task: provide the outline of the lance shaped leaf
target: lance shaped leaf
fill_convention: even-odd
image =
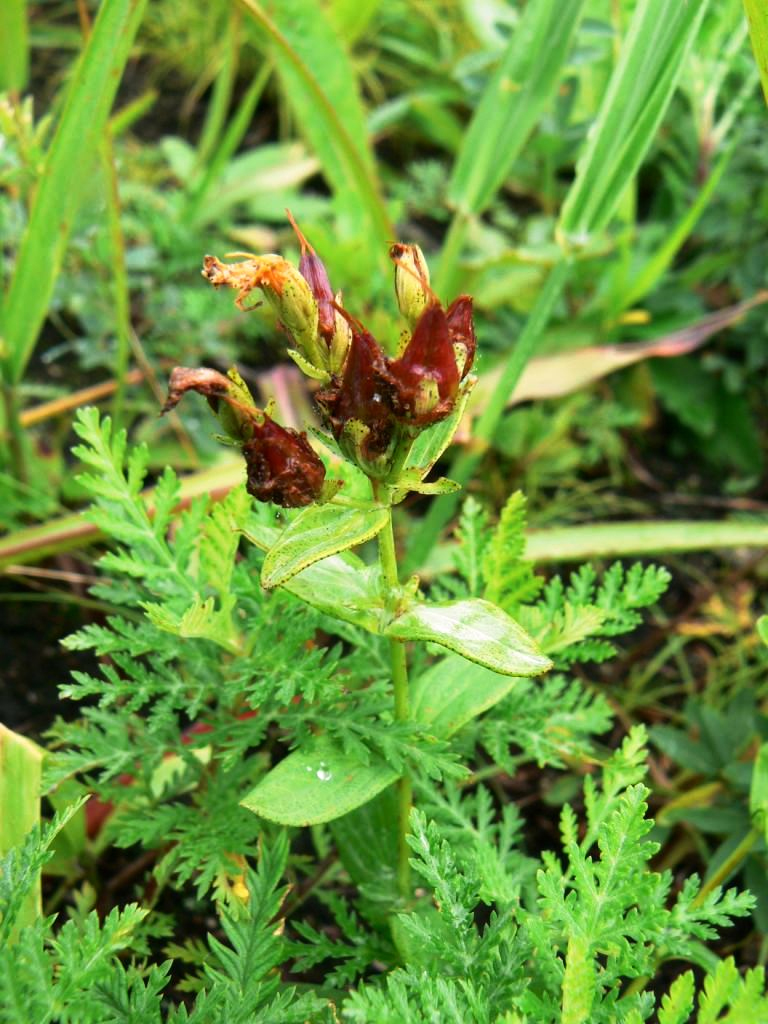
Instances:
[[[381,758],[372,756],[367,764],[343,751],[323,737],[318,737],[315,741],[285,758],[260,781],[242,802],[245,807],[265,818],[285,825],[300,826],[332,821],[371,801],[397,780],[399,773]],[[519,677],[502,675],[452,654],[433,665],[414,682],[411,693],[411,711],[414,719],[430,726],[436,738],[447,739],[467,723],[503,699],[515,686]]]
[[[533,640],[516,621],[492,603],[481,599],[473,599],[433,604],[415,604],[393,619],[384,631],[385,635],[401,640],[419,640],[436,643],[449,649],[472,661],[503,675],[518,676],[536,676],[552,667],[551,661],[541,653]]]
[[[380,633],[384,608],[381,583],[381,572],[378,565],[367,565],[349,551],[320,560],[289,579],[281,585],[287,591],[320,611],[363,628],[372,633]],[[276,542],[280,533],[279,529],[260,523],[253,523],[241,533],[253,544],[266,551]]]
[[[371,799],[397,779],[398,775],[382,758],[372,758],[367,765],[355,756],[346,754],[336,746],[321,738],[308,748],[294,752],[278,764],[242,801],[242,805],[264,818],[287,825],[302,826],[327,822],[345,814]]]
[[[376,536],[387,523],[388,512],[385,508],[351,509],[327,504],[308,508],[293,519],[267,554],[262,568],[261,583],[267,589],[284,584],[303,570],[321,560],[358,545]]]

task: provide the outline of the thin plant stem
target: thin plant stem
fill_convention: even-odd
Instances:
[[[409,849],[406,838],[409,831],[409,821],[413,798],[412,779],[405,771],[398,782],[398,847],[396,876],[400,895],[405,900],[410,899],[410,874]],[[394,698],[395,721],[408,721],[410,711],[409,686],[405,646],[402,641],[390,639],[390,652]],[[388,599],[392,601],[399,587],[397,561],[392,521],[392,510],[389,506],[387,523],[378,536],[380,565]],[[379,497],[375,483],[373,489],[375,497]]]
[[[125,396],[131,340],[130,298],[125,256],[125,243],[120,216],[121,209],[118,178],[111,129],[106,123],[101,148],[101,157],[106,181],[108,230],[112,268],[111,286],[114,304],[114,323],[116,342],[115,364],[114,368],[116,384],[113,400],[112,413],[116,430],[123,426]]]
[[[2,388],[5,423],[5,429],[7,433],[11,462],[16,480],[25,485],[29,478],[27,470],[24,433],[21,421],[20,406],[18,390],[15,384],[9,381]]]

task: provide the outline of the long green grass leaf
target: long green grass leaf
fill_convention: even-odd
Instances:
[[[437,293],[449,296],[455,291],[459,257],[469,218],[487,208],[505,179],[558,85],[584,5],[584,0],[533,0],[527,7],[497,68],[486,86],[458,153],[447,189],[448,198],[456,211],[446,239],[435,283]]]
[[[752,46],[758,66],[764,94],[768,104],[768,7],[764,0],[743,0],[747,16]]]
[[[74,218],[84,194],[90,188],[98,157],[98,148],[119,82],[146,4],[146,0],[111,0],[101,6],[91,34],[71,80],[58,126],[46,156],[37,192],[20,246],[16,266],[3,307],[1,331],[5,348],[4,377],[11,383],[17,383],[22,377],[47,311]]]
[[[7,91],[23,92],[27,83],[29,63],[28,50],[27,0],[4,0],[0,5],[0,92]]]
[[[487,85],[468,128],[453,168],[448,188],[448,199],[461,213],[480,213],[487,207],[504,181],[545,107],[551,100],[562,74],[585,0],[533,0],[527,4],[523,15],[498,66]]]
[[[559,232],[567,243],[578,244],[605,227],[647,152],[676,86],[683,64],[709,4],[707,0],[688,3],[677,0],[640,0],[631,21],[618,64],[609,82],[596,122],[577,165],[576,176],[561,212]]]
[[[385,256],[387,244],[394,235],[379,189],[356,78],[347,54],[321,8],[301,0],[283,0],[273,7],[271,18],[256,0],[238,0],[265,30],[271,42],[274,62],[283,83],[286,97],[294,112],[300,129],[318,156],[344,219],[356,225],[355,234],[367,240],[360,253],[361,260],[367,251]]]

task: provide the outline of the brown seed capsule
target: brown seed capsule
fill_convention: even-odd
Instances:
[[[247,491],[258,500],[272,503],[289,508],[306,506],[317,500],[322,490],[325,477],[325,466],[309,444],[305,433],[282,427],[263,413],[263,422],[255,427],[252,439],[242,446],[247,468]]]
[[[161,413],[172,410],[187,391],[193,390],[204,395],[230,437],[239,442],[246,462],[248,492],[261,501],[273,502],[284,507],[302,507],[310,504],[320,496],[325,478],[325,466],[308,442],[305,434],[279,425],[266,413],[256,407],[245,384],[233,368],[227,377],[213,369],[177,367],[172,371],[168,398]]]

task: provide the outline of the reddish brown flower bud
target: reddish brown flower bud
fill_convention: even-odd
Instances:
[[[247,469],[247,491],[259,501],[272,502],[283,507],[302,507],[310,504],[318,498],[322,490],[325,477],[325,466],[310,445],[304,433],[280,426],[264,413],[263,422],[254,426],[253,437],[242,447]]]
[[[329,344],[333,336],[335,328],[335,318],[334,295],[325,266],[298,226],[289,210],[285,212],[297,236],[301,249],[301,255],[298,270],[309,285],[318,307],[319,318],[318,331]]]
[[[334,379],[334,384],[317,392],[316,399],[334,436],[349,457],[360,462],[371,475],[384,476],[389,467],[388,460],[397,439],[397,426],[393,413],[391,386],[386,356],[372,336],[360,324],[350,320],[352,338],[341,381]]]
[[[453,407],[461,380],[450,336],[446,313],[439,304],[432,304],[426,308],[418,320],[412,336],[402,356],[389,364],[389,371],[395,391],[398,415],[413,425],[425,426],[438,421],[448,415]]]

